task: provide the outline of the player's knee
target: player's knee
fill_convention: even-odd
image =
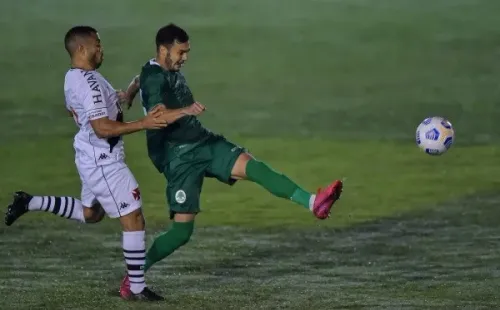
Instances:
[[[250,161],[254,160],[253,156],[250,154],[245,152],[245,153],[240,154],[233,167],[232,168],[231,173],[231,177],[234,179],[242,180],[247,178],[247,166]]]
[[[123,230],[126,231],[137,231],[144,230],[145,228],[145,220],[142,211],[140,208],[128,214],[121,217],[120,216],[120,221],[122,225]]]
[[[98,203],[93,204],[92,207],[88,208],[84,208],[83,210],[85,221],[85,223],[97,223],[101,221],[104,218],[105,212],[100,203],[96,202]]]

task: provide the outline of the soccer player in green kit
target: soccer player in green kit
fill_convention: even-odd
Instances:
[[[195,218],[200,209],[200,195],[204,178],[211,177],[232,186],[238,180],[247,180],[257,183],[275,196],[290,200],[311,211],[319,219],[327,218],[333,205],[340,197],[343,184],[338,179],[316,194],[307,192],[283,174],[275,171],[263,162],[254,158],[242,148],[225,139],[224,136],[213,133],[202,126],[196,116],[188,115],[179,119],[164,129],[147,131],[147,145],[149,157],[159,172],[164,174],[168,182],[166,193],[170,211],[170,217],[173,221],[171,228],[155,239],[146,256],[145,270],[169,255],[189,241],[193,231]],[[180,71],[181,67],[186,63],[190,49],[189,36],[183,29],[172,23],[158,30],[156,37],[157,55],[143,66],[140,76],[140,88],[142,101],[145,113],[158,106],[167,111],[188,106],[195,103],[200,110],[205,107],[196,102],[186,80]],[[128,294],[128,280],[125,276],[120,289],[122,296]]]

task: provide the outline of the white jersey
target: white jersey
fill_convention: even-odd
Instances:
[[[115,121],[123,121],[123,116],[116,92],[109,82],[97,71],[87,71],[79,69],[71,69],[66,73],[64,87],[66,107],[72,113],[79,130],[74,139],[74,147],[76,154],[76,159],[81,165],[90,166],[100,166],[110,164],[124,159],[124,151],[123,140],[119,137],[104,139],[98,137],[91,126],[90,121],[105,117]]]

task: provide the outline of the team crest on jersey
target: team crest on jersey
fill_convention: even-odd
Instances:
[[[186,200],[186,193],[182,190],[178,190],[175,194],[175,198],[176,202],[181,204],[185,202]]]
[[[141,199],[141,195],[140,190],[138,187],[136,188],[132,191],[132,194],[135,200],[137,201]]]

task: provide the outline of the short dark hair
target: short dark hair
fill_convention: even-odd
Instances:
[[[64,40],[65,48],[69,54],[71,56],[74,52],[75,51],[77,46],[73,43],[79,38],[86,38],[91,36],[95,34],[97,34],[97,30],[95,28],[88,26],[75,26],[70,29],[66,34]]]
[[[171,45],[175,42],[181,43],[185,43],[189,41],[189,37],[186,31],[180,27],[172,23],[171,23],[159,29],[156,35],[156,44],[157,50],[162,46],[167,46]]]

